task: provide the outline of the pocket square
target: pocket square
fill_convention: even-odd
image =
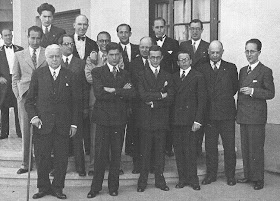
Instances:
[[[68,85],[70,84],[66,83],[66,87],[70,86]]]
[[[253,80],[253,83],[256,83],[257,81],[258,80]]]
[[[169,54],[172,54],[173,51],[169,50],[171,51],[168,51]]]

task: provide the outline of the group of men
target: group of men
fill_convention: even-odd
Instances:
[[[133,174],[140,173],[136,191],[141,192],[146,190],[149,172],[155,173],[155,186],[164,191],[169,190],[164,177],[165,154],[172,157],[174,148],[179,179],[175,187],[182,188],[188,185],[195,190],[200,190],[199,180],[197,174],[197,157],[200,155],[204,132],[205,136],[206,163],[207,173],[201,184],[206,185],[217,181],[218,159],[218,139],[221,135],[224,149],[225,172],[228,186],[236,185],[235,172],[236,161],[235,144],[235,120],[240,124],[242,153],[244,164],[244,178],[236,181],[242,183],[253,182],[255,191],[264,187],[264,150],[265,127],[267,116],[267,107],[266,100],[273,98],[275,93],[272,70],[258,61],[262,44],[258,39],[251,39],[245,43],[245,54],[249,63],[240,70],[239,80],[236,65],[222,60],[223,46],[221,42],[216,40],[209,44],[201,39],[204,24],[196,18],[189,23],[191,39],[180,44],[166,35],[166,21],[162,18],[156,18],[153,23],[154,36],[141,38],[139,46],[130,43],[129,39],[132,33],[131,28],[128,24],[120,24],[116,29],[120,43],[111,42],[111,35],[105,31],[98,33],[96,42],[86,36],[89,21],[85,15],[77,16],[74,23],[75,35],[69,35],[62,29],[51,24],[55,10],[52,5],[45,3],[37,8],[42,23],[41,27],[33,26],[28,29],[28,48],[24,49],[12,44],[12,32],[8,29],[3,29],[1,33],[5,43],[0,49],[0,99],[2,128],[0,139],[8,138],[9,127],[7,118],[9,107],[14,107],[17,120],[16,130],[23,143],[23,163],[17,174],[28,172],[28,153],[30,145],[30,122],[34,128],[34,151],[38,177],[37,181],[38,193],[33,195],[34,200],[51,194],[61,199],[67,199],[63,192],[69,151],[73,150],[77,172],[81,176],[86,176],[84,150],[90,155],[89,175],[93,176],[92,185],[87,197],[92,198],[97,196],[102,189],[105,170],[109,164],[108,189],[111,196],[118,196],[122,146],[125,138],[126,148],[125,152],[133,157]],[[234,96],[238,91],[237,110]],[[54,177],[51,184],[49,177],[51,171]]]

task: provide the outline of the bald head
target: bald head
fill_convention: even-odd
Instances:
[[[88,24],[88,18],[84,15],[78,15],[75,19],[75,21],[73,25],[74,29],[75,29],[75,33],[79,36],[84,36],[87,31],[89,25]]]
[[[147,58],[149,54],[149,49],[152,45],[152,38],[147,36],[145,37],[144,37],[140,39],[139,50],[142,57]]]
[[[210,60],[216,63],[217,62],[221,60],[222,56],[224,49],[223,51],[223,46],[221,42],[217,40],[215,40],[211,42],[209,46],[208,52]]]

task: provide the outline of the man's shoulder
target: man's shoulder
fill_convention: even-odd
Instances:
[[[77,64],[82,66],[83,64],[85,67],[86,62],[83,60],[77,57],[76,57],[73,55],[72,59],[74,63],[78,63]]]
[[[225,67],[231,68],[235,68],[236,70],[236,65],[233,63],[223,60],[221,60],[221,65]]]
[[[182,45],[191,45],[192,43],[192,41],[190,40],[186,40],[188,41],[183,41],[180,43],[180,47]]]
[[[53,32],[59,33],[63,34],[67,32],[63,29],[58,27],[57,27],[53,25],[52,24],[51,28]]]
[[[205,41],[201,39],[200,44],[204,46],[209,46],[210,44],[210,43]]]

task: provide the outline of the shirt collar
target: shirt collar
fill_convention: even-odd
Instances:
[[[74,39],[78,41],[78,34],[76,33],[74,33]],[[86,37],[86,35],[82,35],[84,36],[79,36],[82,37]]]
[[[110,72],[113,72],[113,68],[114,66],[113,66],[107,62],[107,64],[109,68]],[[121,71],[119,70],[119,66],[117,64],[115,67],[117,68],[117,72]]]
[[[156,69],[157,69],[158,73],[160,70],[160,64],[159,66],[155,68],[156,67],[153,67],[149,62],[150,69],[151,69],[154,74]]]
[[[192,42],[192,46],[193,45],[195,41],[195,45],[198,46],[200,44],[201,40],[201,37],[200,39],[196,41],[192,39],[191,38]]]
[[[189,67],[189,68],[185,70],[180,68],[180,76],[182,76],[184,70],[185,72],[186,77],[187,76],[191,69],[191,67]]]
[[[216,64],[212,61],[210,59],[210,64],[212,67],[213,69],[215,64],[218,69],[219,69],[221,64],[221,60],[216,63]]]
[[[41,49],[40,45],[36,50],[36,55],[38,55]],[[34,50],[33,48],[29,46],[30,55],[32,55]]]
[[[47,31],[50,31],[51,27],[51,25],[50,25],[47,27],[43,25],[42,24],[42,29],[44,33],[46,28],[49,30]]]
[[[125,45],[121,43],[120,42],[120,46],[121,44],[123,51],[126,45],[127,48],[130,47],[130,43],[129,43]]]
[[[259,63],[259,61],[257,61],[257,62],[253,64],[249,64],[250,67],[251,65],[251,70],[253,70]]]
[[[65,55],[62,55],[62,58],[65,64],[66,61],[66,58],[68,58],[68,63],[70,63],[72,59],[73,55],[73,54],[70,55],[66,57]]]
[[[52,76],[54,71],[56,72],[56,78],[58,76],[61,68],[61,64],[58,68],[54,69],[49,66],[49,69],[51,73]]]

